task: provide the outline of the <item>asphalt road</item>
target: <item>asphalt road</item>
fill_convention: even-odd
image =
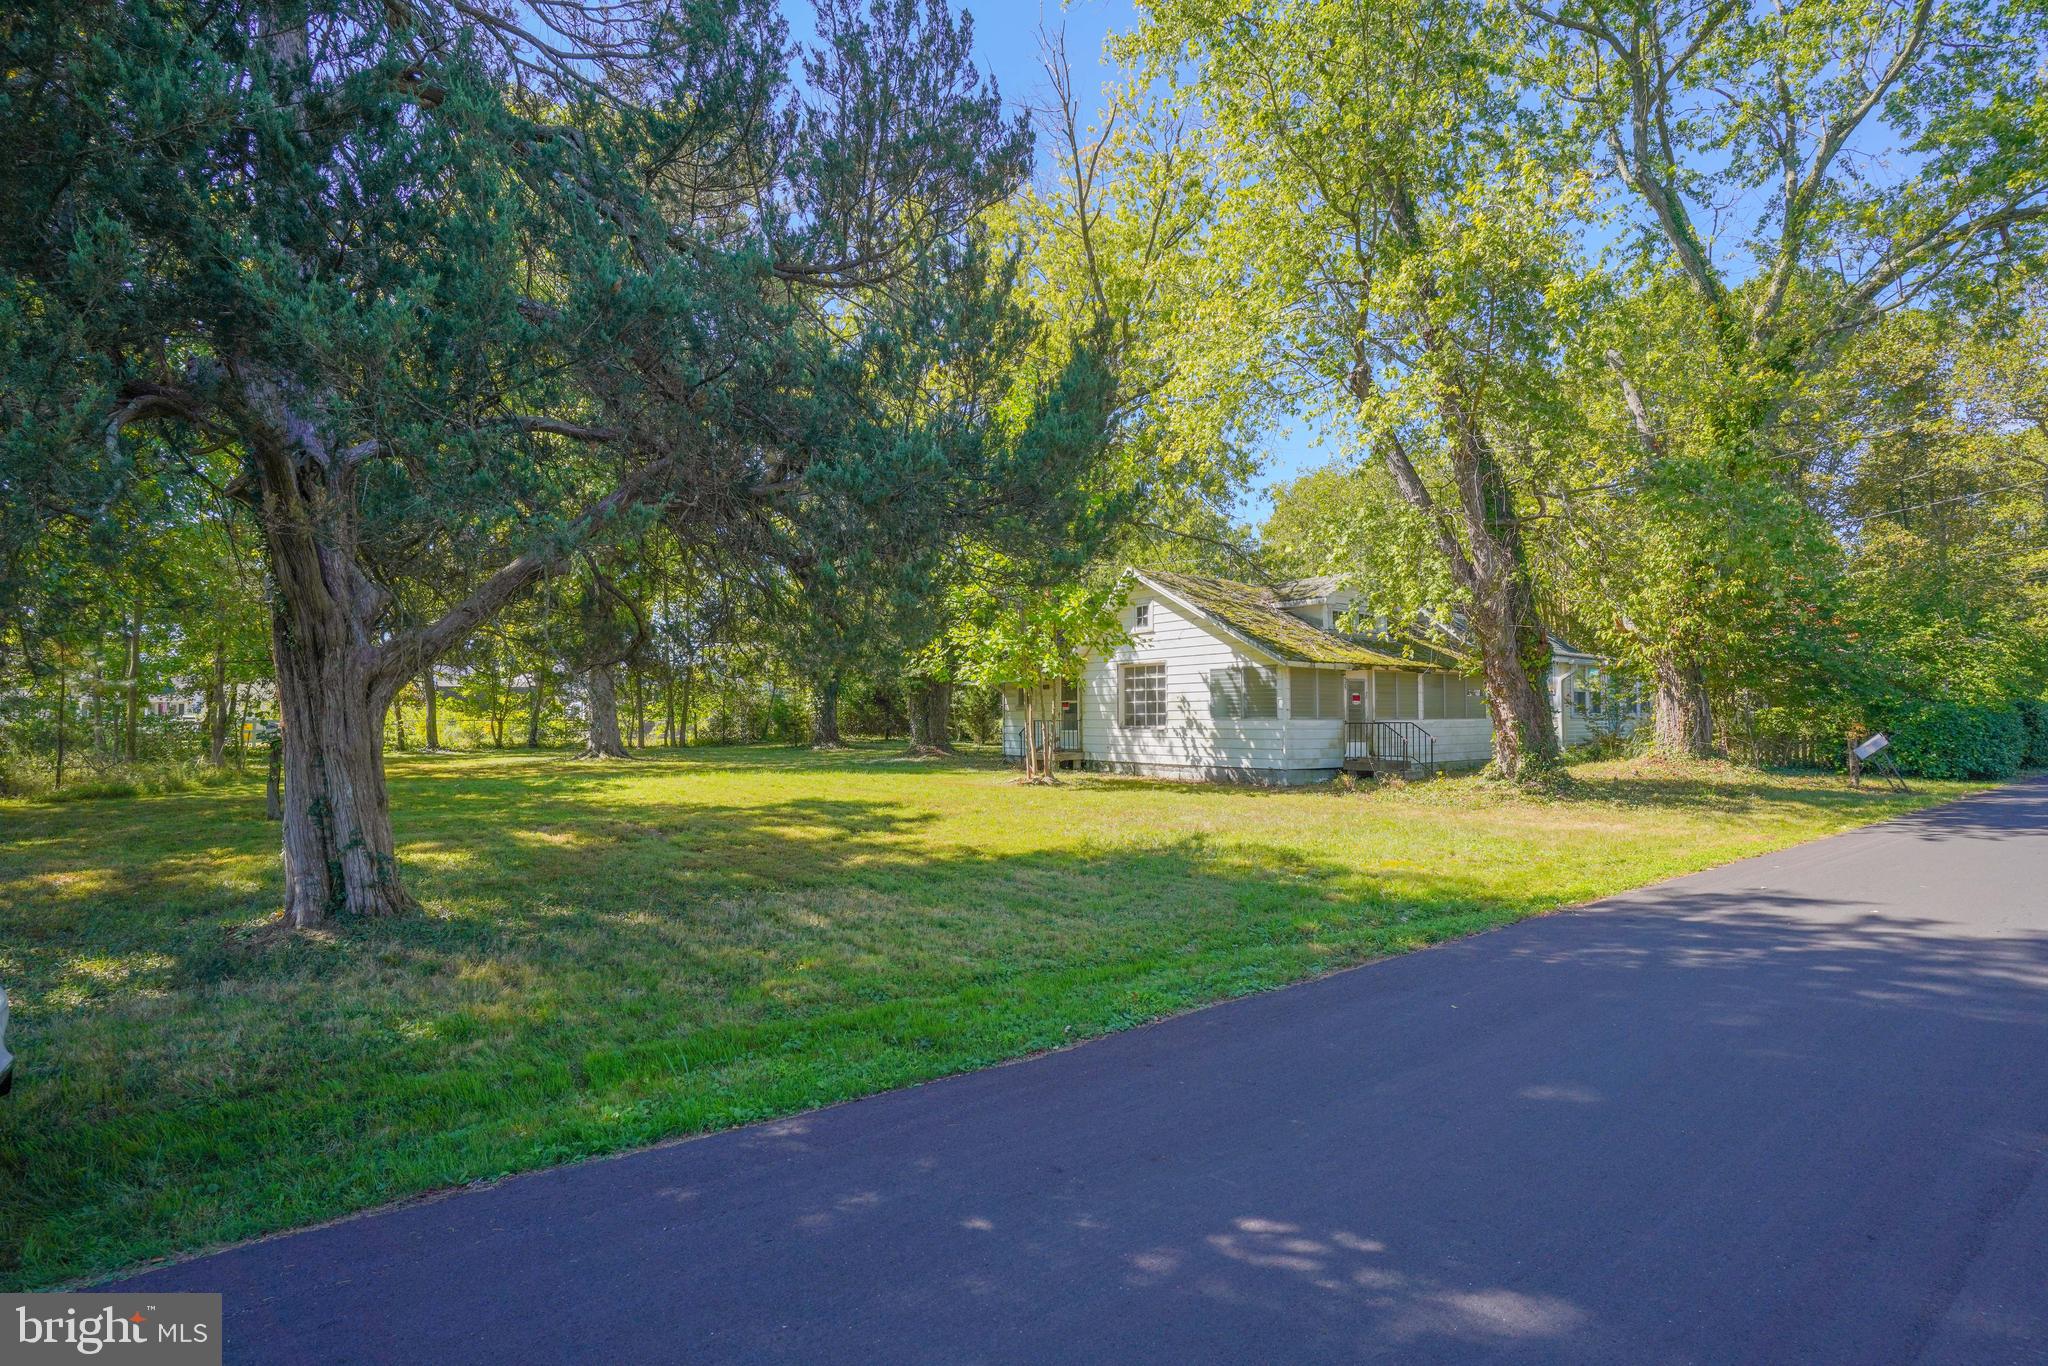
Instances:
[[[225,1291],[230,1359],[321,1362],[1144,1361],[1339,1359],[1669,1362],[2043,1362],[2048,1345],[2048,783],[2037,782],[1024,1062],[775,1123],[525,1178],[228,1251],[137,1278],[132,1287]]]

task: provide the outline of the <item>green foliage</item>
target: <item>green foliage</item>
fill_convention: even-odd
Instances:
[[[1082,663],[1089,655],[1109,652],[1126,639],[1118,614],[1124,592],[1120,577],[1105,575],[1078,581],[1048,584],[1012,574],[1012,567],[993,559],[984,562],[983,572],[964,586],[950,637],[963,679],[987,687],[1016,686],[1039,687],[1078,677]]]
[[[2024,699],[2017,705],[2026,733],[2026,748],[2024,763],[2029,767],[2048,767],[2048,700],[2036,699]]]
[[[1894,704],[1878,712],[1878,721],[1891,739],[1894,763],[1904,772],[1932,779],[2001,779],[2011,777],[2028,760],[2029,728],[2018,709],[1967,704],[1944,700],[1915,700]]]
[[[63,785],[57,785],[53,766],[46,757],[16,753],[0,753],[0,797],[41,799],[60,802],[162,795],[226,786],[244,778],[236,769],[206,765],[194,756],[148,759],[131,763],[115,758],[88,757],[69,766]]]
[[[1120,44],[1164,111],[1199,136],[1211,218],[1204,252],[1242,316],[1231,326],[1172,338],[1189,363],[1241,367],[1301,405],[1347,453],[1343,463],[1383,482],[1409,511],[1393,520],[1364,520],[1319,557],[1390,617],[1432,598],[1439,615],[1459,611],[1487,668],[1496,715],[1516,718],[1496,735],[1495,759],[1507,775],[1554,758],[1556,739],[1538,692],[1550,655],[1524,530],[1529,487],[1555,488],[1574,463],[1574,427],[1555,359],[1589,302],[1571,223],[1597,210],[1585,161],[1530,135],[1532,118],[1511,78],[1521,31],[1508,8],[1463,0],[1334,3],[1276,0],[1235,8],[1167,0],[1145,8],[1143,24]]]
[[[1205,5],[1161,5],[1146,32],[1179,40],[1166,54],[1201,71],[1240,50],[1260,55],[1204,98],[1250,109],[1278,90],[1305,92],[1246,128],[1250,142],[1283,141],[1311,184],[1261,174],[1277,210],[1259,245],[1286,240],[1277,212],[1301,206],[1300,230],[1322,243],[1329,263],[1311,276],[1331,296],[1368,279],[1384,299],[1399,282],[1369,226],[1370,194],[1329,192],[1410,110],[1443,111],[1418,137],[1430,191],[1449,184],[1471,222],[1443,238],[1448,288],[1424,321],[1456,334],[1461,303],[1501,342],[1481,416],[1502,438],[1545,617],[1645,676],[1665,663],[1732,699],[1753,692],[1830,724],[1903,694],[2002,707],[2048,682],[2048,511],[2040,484],[2048,412],[2039,375],[2048,150],[2037,129],[2044,98],[2039,5],[1988,2],[1916,7],[1854,0],[1789,7],[1568,3],[1466,12],[1450,6],[1276,5],[1239,28]],[[1397,611],[1456,602],[1456,586],[1431,563],[1438,530],[1354,460],[1306,477],[1278,497],[1265,544],[1295,570],[1349,573]],[[1345,34],[1307,41],[1320,25],[1381,32],[1380,54],[1429,53],[1385,78],[1401,99],[1356,99],[1372,82],[1344,76],[1345,94],[1316,97],[1310,82],[1362,69]],[[1427,416],[1443,375],[1419,364],[1397,368],[1390,421]],[[1512,203],[1516,186],[1492,187],[1489,163],[1545,187],[1543,201],[1494,225],[1488,202]],[[1455,111],[1492,108],[1478,155],[1454,141]],[[1330,334],[1370,358],[1388,331],[1359,311],[1356,331]],[[1489,55],[1446,92],[1442,74],[1473,39]],[[1323,394],[1342,390],[1342,352],[1322,366]],[[1518,336],[1545,340],[1511,366]]]
[[[1854,539],[1846,590],[1860,649],[1889,688],[1994,707],[2041,693],[2048,680],[2048,499],[2038,471],[2048,467],[2048,410],[2035,375],[2048,318],[2048,297],[2039,281],[1974,314],[1912,309],[1893,316],[1851,350],[1832,389],[1814,394],[1802,415],[1813,435],[1815,480],[1833,514]]]
[[[829,631],[799,635],[790,652],[837,658],[896,629],[974,542],[1077,566],[1128,504],[1128,482],[1101,477],[1115,381],[1090,333],[1043,345],[1044,317],[1019,303],[1017,256],[985,224],[1029,172],[1031,135],[974,64],[969,21],[928,0],[820,0],[808,49],[794,49],[774,0],[569,0],[531,7],[348,0],[317,7],[173,2],[66,10],[43,4],[0,29],[0,69],[40,75],[6,85],[0,156],[11,172],[0,214],[0,612],[38,677],[81,640],[57,639],[81,565],[105,569],[132,642],[156,533],[220,514],[256,553],[227,554],[246,575],[217,615],[269,627],[285,716],[295,921],[406,906],[391,859],[361,878],[331,845],[383,847],[389,815],[375,784],[378,716],[527,592],[573,561],[628,586],[556,595],[556,659],[524,662],[543,692],[619,661],[644,678],[655,578],[614,562],[665,525],[675,558],[751,600],[757,626],[790,591]],[[492,744],[512,726],[508,662],[481,650],[468,657]],[[229,632],[189,630],[169,647],[221,663]],[[184,602],[177,626],[198,625],[204,609]]]

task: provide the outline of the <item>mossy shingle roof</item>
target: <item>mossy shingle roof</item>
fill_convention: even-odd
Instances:
[[[1277,658],[1305,663],[1413,670],[1432,668],[1463,669],[1468,663],[1448,651],[1416,641],[1391,639],[1368,641],[1320,629],[1280,607],[1281,598],[1273,589],[1210,576],[1141,570],[1140,576]]]

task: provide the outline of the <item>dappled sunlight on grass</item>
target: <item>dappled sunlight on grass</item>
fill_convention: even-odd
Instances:
[[[1584,765],[1563,795],[1532,800],[1467,778],[1355,793],[1204,787],[1077,774],[1054,787],[1023,787],[988,759],[907,762],[876,746],[825,755],[768,747],[691,751],[605,765],[523,754],[393,756],[392,805],[401,857],[427,915],[289,937],[256,932],[277,899],[277,826],[263,820],[258,781],[157,798],[57,805],[0,801],[0,965],[14,1001],[23,1082],[0,1116],[0,1284],[45,1284],[169,1251],[330,1216],[411,1192],[783,1113],[999,1060],[1854,825],[1963,789],[1925,785],[1912,799],[1848,791],[1838,780]]]

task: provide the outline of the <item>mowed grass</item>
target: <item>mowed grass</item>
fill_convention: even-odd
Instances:
[[[968,1069],[1864,823],[1967,790],[1922,782],[1909,799],[1849,790],[1837,779],[1619,764],[1582,766],[1569,799],[1523,800],[1463,778],[1383,791],[1261,791],[1088,777],[1027,789],[990,761],[912,762],[868,746],[831,757],[773,748],[694,750],[609,766],[514,754],[394,758],[392,801],[402,859],[427,916],[286,938],[262,932],[278,901],[277,826],[264,822],[257,780],[207,792],[65,805],[0,801],[0,981],[11,990],[20,1083],[0,1108],[0,1286],[57,1285],[167,1254],[299,1225],[424,1191],[763,1118]]]

